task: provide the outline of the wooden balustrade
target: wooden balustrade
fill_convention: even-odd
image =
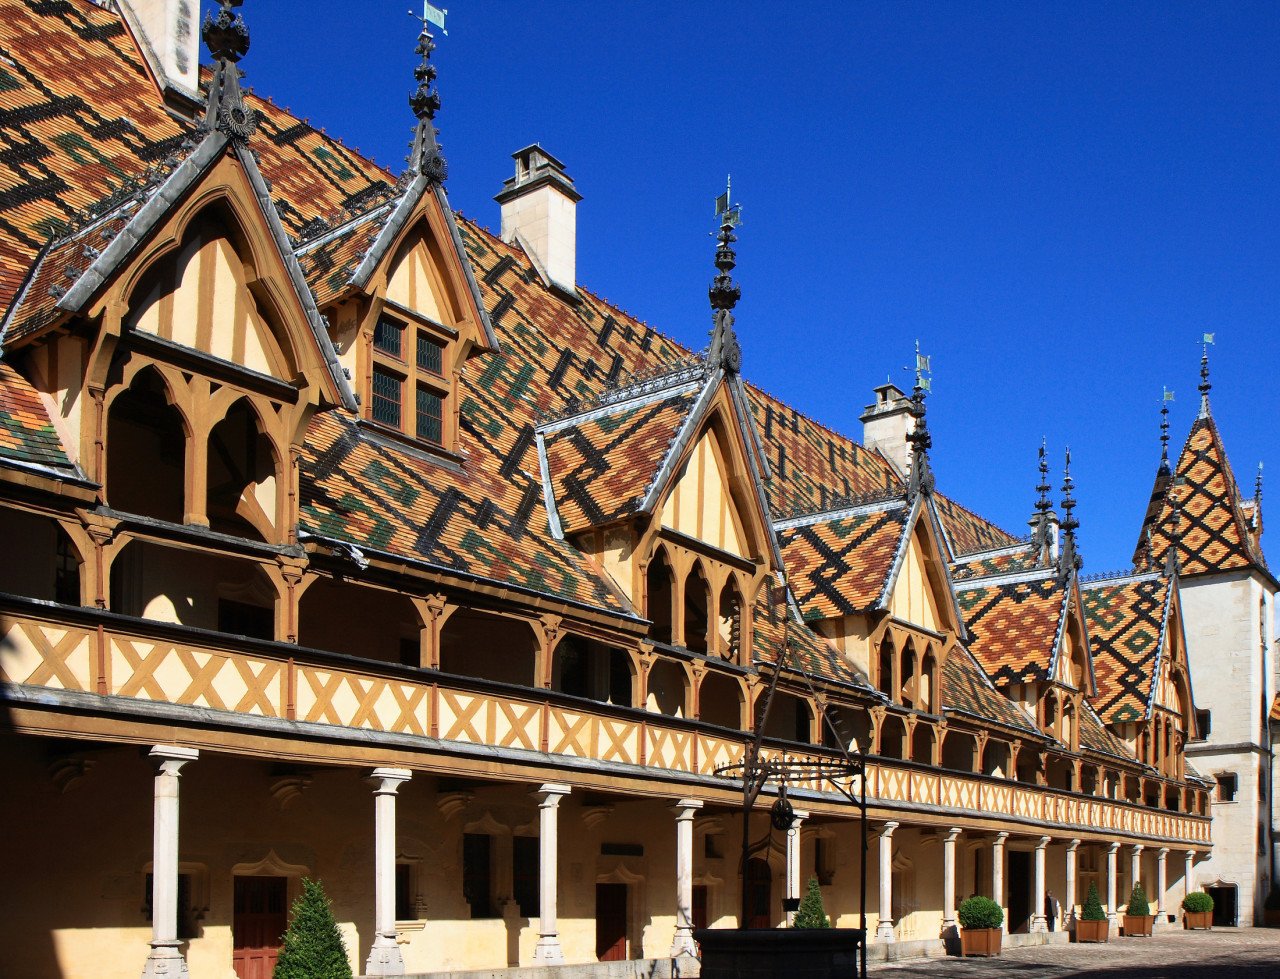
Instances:
[[[574,698],[372,662],[282,644],[242,640],[87,610],[57,610],[34,603],[6,600],[0,614],[0,682],[139,699],[344,727],[371,730],[705,775],[744,756],[745,738],[724,730],[654,714],[583,702]],[[940,807],[982,816],[1005,815],[1041,823],[1118,831],[1130,835],[1208,844],[1210,819],[1199,815],[1152,810],[1128,803],[872,758],[866,772],[868,800]],[[769,742],[764,752],[794,758],[831,758],[831,752]]]

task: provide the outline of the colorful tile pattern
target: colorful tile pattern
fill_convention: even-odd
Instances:
[[[323,308],[337,298],[348,286],[350,278],[376,239],[392,209],[391,204],[383,203],[338,228],[300,246],[297,253],[303,273],[314,294],[318,308]]]
[[[956,588],[956,597],[970,635],[970,648],[996,685],[1047,679],[1066,605],[1063,589],[1054,573],[1030,581]]]
[[[22,461],[58,467],[70,468],[71,464],[51,423],[44,407],[34,389],[11,365],[0,362],[0,455]]]
[[[944,712],[949,709],[963,712],[981,718],[988,718],[1009,727],[1039,735],[1031,719],[1003,696],[996,691],[976,660],[964,650],[958,650],[947,657],[942,673],[942,701]]]
[[[1170,599],[1170,586],[1167,579],[1152,575],[1141,578],[1093,584],[1082,587],[1081,598],[1090,638],[1097,694],[1093,701],[1100,718],[1108,724],[1142,720],[1147,716],[1159,654],[1164,638],[1163,628],[1167,604]]]
[[[544,437],[549,474],[561,523],[566,534],[609,523],[635,514],[693,407],[697,392],[685,389],[664,398],[630,407],[621,403],[616,411],[594,416],[578,424],[552,430]]]
[[[789,664],[792,669],[798,669],[812,677],[871,690],[871,686],[865,674],[848,661],[824,638],[802,623],[793,620],[789,630],[792,651]],[[754,608],[755,638],[754,658],[757,663],[776,664],[784,632],[783,610],[779,607],[771,619],[767,595],[761,595]]]
[[[940,494],[934,494],[934,503],[946,533],[953,556],[957,556],[1019,544],[1020,540],[950,498]]]
[[[1039,566],[1036,554],[1028,544],[1019,550],[1002,552],[986,556],[972,555],[950,566],[951,579],[956,582],[1033,570]]]
[[[1079,742],[1082,748],[1132,762],[1135,759],[1125,743],[1108,730],[1088,701],[1084,701],[1078,715],[1079,731]]]

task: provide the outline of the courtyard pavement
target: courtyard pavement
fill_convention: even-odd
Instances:
[[[1280,929],[1248,928],[1223,928],[1210,931],[1171,931],[1148,938],[1114,938],[1102,945],[1067,944],[1006,949],[997,959],[949,958],[869,965],[869,973],[889,979],[949,979],[956,976],[965,979],[1057,979],[1061,977],[1106,977],[1110,979],[1236,979],[1280,979]]]

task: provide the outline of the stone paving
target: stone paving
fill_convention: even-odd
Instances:
[[[1065,944],[1006,949],[998,959],[931,959],[869,966],[869,974],[891,979],[948,979],[953,976],[965,979],[993,979],[1016,976],[1020,979],[1057,979],[1061,977],[1106,977],[1110,979],[1203,979],[1208,976],[1214,979],[1280,979],[1280,929],[1248,928],[1225,928],[1208,931],[1171,931],[1148,938],[1115,938],[1103,945]]]

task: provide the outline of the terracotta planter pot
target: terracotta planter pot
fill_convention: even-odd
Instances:
[[[1183,916],[1184,929],[1201,929],[1208,930],[1212,928],[1213,911],[1199,912],[1184,911]]]
[[[1151,937],[1155,915],[1137,916],[1125,914],[1123,921],[1124,936],[1129,937]]]
[[[1104,919],[1100,921],[1077,920],[1075,927],[1076,942],[1103,943],[1108,942],[1109,932],[1109,921]]]
[[[1002,929],[998,928],[978,929],[961,928],[961,948],[962,956],[985,956],[989,957],[999,955],[1001,950]]]

